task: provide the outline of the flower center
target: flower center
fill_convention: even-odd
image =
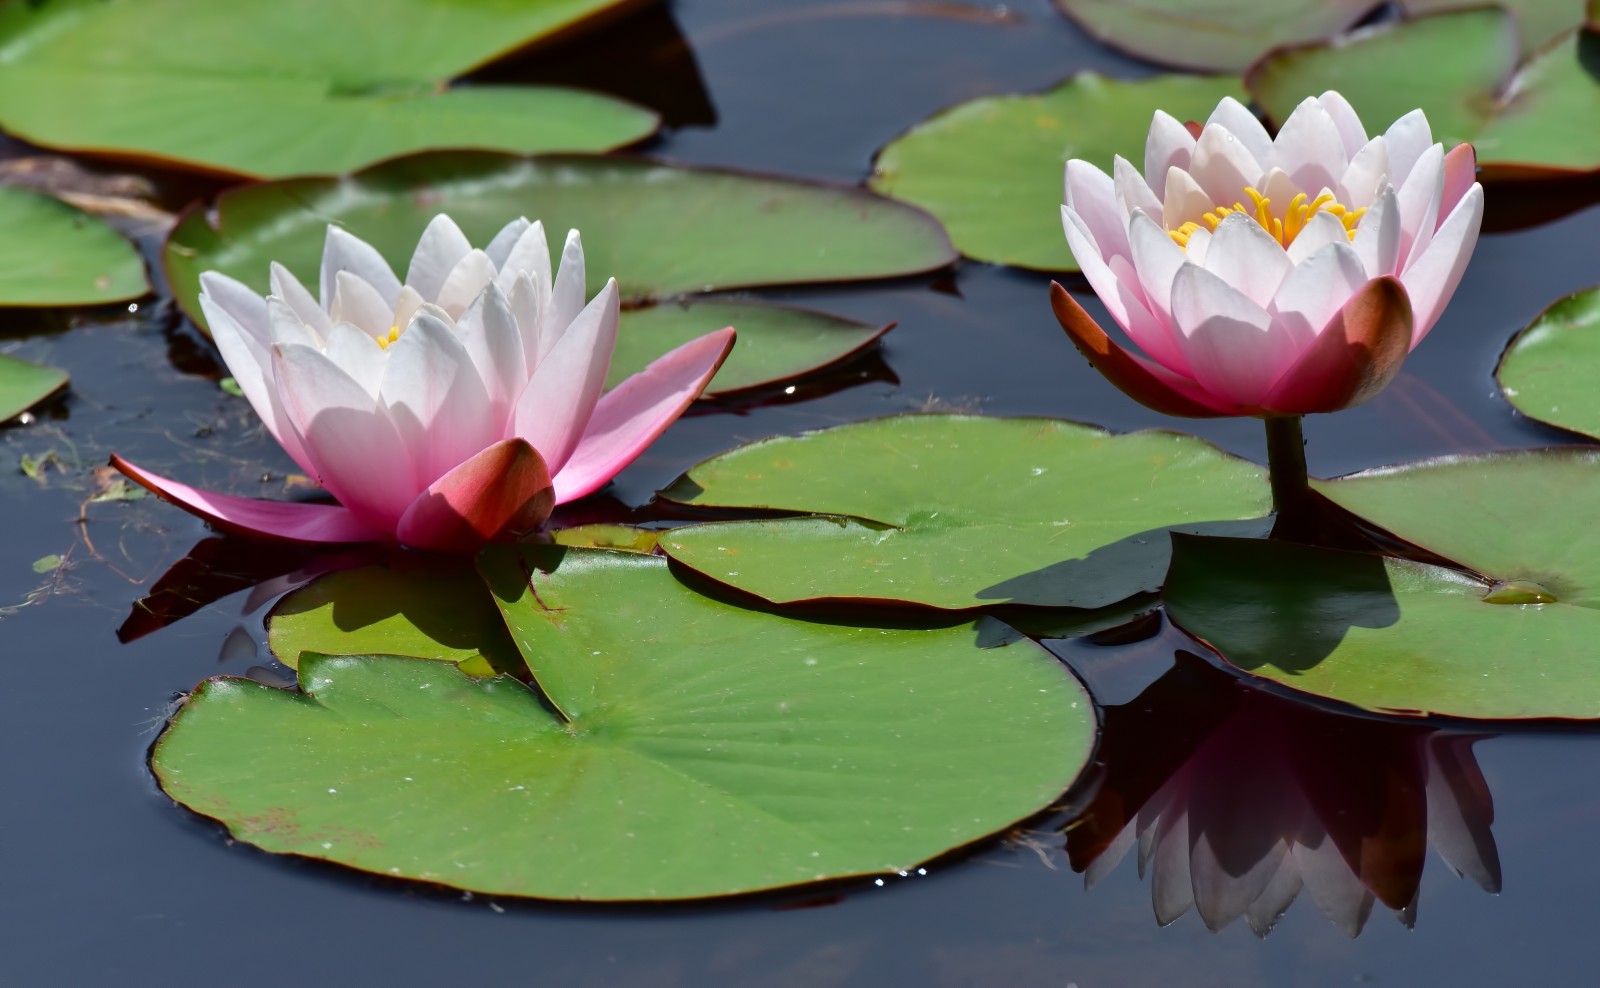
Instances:
[[[1253,203],[1250,207],[1238,202],[1230,206],[1217,206],[1200,219],[1213,232],[1227,216],[1237,212],[1251,217],[1283,247],[1288,247],[1305,228],[1313,216],[1320,212],[1335,216],[1344,226],[1348,238],[1354,238],[1359,221],[1366,211],[1365,207],[1353,210],[1338,202],[1332,192],[1325,192],[1312,200],[1304,193],[1297,194],[1279,216],[1274,214],[1271,200],[1252,187],[1246,187],[1244,191]],[[1191,235],[1202,227],[1202,222],[1189,221],[1168,233],[1180,247],[1186,247]]]
[[[381,349],[385,350],[399,339],[402,331],[398,325],[393,325],[390,329],[387,334],[377,337],[377,342]]]

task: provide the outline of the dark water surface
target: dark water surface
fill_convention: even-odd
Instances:
[[[65,317],[7,316],[0,349],[71,369],[74,390],[32,424],[0,430],[0,503],[4,508],[0,609],[38,599],[0,617],[6,690],[0,704],[0,984],[301,984],[832,985],[1573,985],[1594,983],[1592,889],[1600,885],[1600,740],[1577,732],[1526,732],[1453,744],[1474,754],[1489,790],[1503,894],[1488,895],[1428,851],[1410,931],[1379,903],[1360,938],[1347,938],[1304,892],[1265,941],[1239,921],[1213,935],[1193,911],[1160,929],[1131,855],[1087,892],[1056,832],[1020,834],[912,878],[701,906],[591,909],[494,902],[384,881],[230,844],[220,828],[177,808],[156,789],[144,761],[170,698],[206,676],[267,665],[260,616],[241,590],[177,624],[122,646],[115,631],[153,580],[207,534],[200,522],[152,500],[88,505],[84,473],[47,471],[42,485],[13,468],[19,457],[54,451],[68,463],[99,464],[113,448],[160,472],[253,494],[261,474],[290,466],[240,401],[218,391],[203,347],[163,303],[147,299],[132,315],[117,309]],[[586,66],[596,41],[566,51],[556,73],[653,103],[682,125],[649,148],[662,156],[857,182],[877,147],[938,107],[986,93],[1041,88],[1080,68],[1129,76],[1150,70],[1092,45],[1040,0],[997,9],[938,3],[684,0],[611,29],[618,49]],[[1101,381],[1064,339],[1047,309],[1044,276],[963,263],[953,276],[873,287],[772,293],[852,317],[900,323],[879,352],[790,400],[697,414],[680,422],[596,504],[598,513],[638,506],[696,460],[749,439],[919,408],[1065,416],[1120,429],[1185,426],[1245,457],[1263,456],[1259,422],[1175,423],[1142,409]],[[1323,476],[1425,455],[1562,442],[1558,433],[1518,419],[1498,396],[1490,374],[1503,343],[1551,300],[1600,280],[1600,208],[1527,231],[1485,237],[1452,307],[1395,385],[1365,408],[1307,422],[1311,471]],[[1258,766],[1289,751],[1302,774],[1271,785],[1336,788],[1345,816],[1406,804],[1382,780],[1407,774],[1423,733],[1279,709],[1218,725],[1228,705],[1195,704],[1192,689],[1162,690],[1178,640],[1164,635],[1134,645],[1060,645],[1108,708],[1103,795],[1087,825],[1104,826],[1110,799],[1183,762],[1201,739],[1243,729],[1190,783],[1226,794],[1240,778],[1279,779]],[[63,573],[34,575],[28,563],[54,552],[73,562]]]

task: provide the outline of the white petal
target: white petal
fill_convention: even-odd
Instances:
[[[1406,269],[1431,241],[1437,228],[1444,184],[1443,147],[1436,143],[1421,154],[1403,184],[1396,184],[1401,224],[1400,253],[1402,270]]]
[[[1483,214],[1483,192],[1481,184],[1475,183],[1439,229],[1425,251],[1404,273],[1401,279],[1411,300],[1414,316],[1414,347],[1429,332],[1443,312],[1460,281],[1476,245]]]
[[[215,343],[229,371],[269,432],[303,471],[309,475],[313,472],[299,436],[290,422],[283,406],[273,367],[273,359],[267,342],[247,332],[229,312],[221,307],[209,294],[201,294],[200,301]]]
[[[1398,274],[1398,265],[1401,224],[1397,196],[1392,186],[1385,185],[1358,223],[1355,235],[1350,242],[1362,262],[1369,278]]]
[[[1193,905],[1193,892],[1189,856],[1190,837],[1188,819],[1184,801],[1180,799],[1161,816],[1157,829],[1152,860],[1152,901],[1158,924],[1165,926],[1182,916]]]
[[[211,306],[228,314],[238,327],[264,345],[269,337],[269,328],[266,304],[263,297],[238,280],[216,271],[205,271],[200,277],[202,304],[208,300]],[[202,308],[209,323],[211,310]]]
[[[615,346],[619,309],[618,289],[613,278],[575,318],[564,335],[540,363],[518,400],[514,414],[515,434],[529,441],[545,460],[552,475],[559,473],[582,437],[604,385]]]
[[[324,346],[323,338],[308,327],[297,312],[286,302],[275,295],[267,299],[271,344],[291,343],[310,346],[320,349]]]
[[[521,237],[532,225],[526,217],[519,217],[501,228],[483,251],[496,266],[497,270],[503,267],[513,247]]]
[[[1263,124],[1252,112],[1232,96],[1224,97],[1207,120],[1206,125],[1220,124],[1239,141],[1255,161],[1257,173],[1265,172],[1272,160],[1273,143]]]
[[[1391,164],[1390,181],[1398,188],[1403,186],[1415,164],[1434,142],[1429,124],[1423,111],[1416,108],[1393,123],[1384,134]]]
[[[1295,197],[1305,191],[1299,187],[1289,175],[1280,168],[1274,167],[1266,173],[1258,190],[1270,201],[1275,214],[1280,216]]]
[[[534,221],[519,238],[500,267],[496,283],[509,296],[519,274],[529,274],[547,297],[551,289],[551,260],[545,231],[542,222]]]
[[[1170,318],[1170,301],[1172,281],[1178,269],[1188,258],[1184,249],[1174,242],[1169,234],[1147,215],[1136,212],[1130,223],[1130,241],[1135,265],[1146,300],[1153,314],[1164,321]]]
[[[337,366],[359,384],[376,400],[379,395],[381,382],[387,359],[386,353],[372,336],[350,322],[340,322],[333,326],[327,337],[324,354]]]
[[[1174,167],[1187,171],[1190,165],[1195,145],[1195,138],[1182,123],[1163,111],[1156,110],[1147,137],[1143,162],[1143,174],[1155,195],[1164,200],[1167,196],[1167,183],[1170,171]]]
[[[1255,220],[1241,213],[1234,213],[1225,217],[1214,232],[1204,266],[1205,270],[1216,275],[1261,307],[1268,305],[1293,266],[1283,247]]]
[[[271,294],[281,299],[293,308],[303,321],[321,337],[325,337],[332,326],[326,312],[294,274],[278,262],[272,261],[270,267],[270,282]]]
[[[1147,308],[1143,289],[1132,262],[1114,258],[1123,268],[1121,275],[1103,259],[1086,225],[1070,208],[1062,206],[1063,223],[1068,242],[1083,274],[1113,319],[1149,357],[1182,374],[1187,366],[1168,325]]]
[[[449,216],[440,213],[432,219],[420,238],[408,268],[406,283],[416,290],[425,300],[435,301],[449,273],[472,248],[466,236]]]
[[[1340,219],[1330,213],[1319,211],[1313,215],[1288,247],[1287,252],[1291,261],[1298,265],[1315,253],[1331,243],[1349,243],[1350,235]]]
[[[1165,183],[1166,192],[1161,217],[1162,224],[1169,230],[1175,230],[1187,222],[1199,222],[1204,214],[1211,211],[1216,204],[1189,173],[1175,167],[1170,170]]]
[[[528,378],[522,340],[517,323],[506,296],[491,282],[463,314],[456,326],[457,334],[485,384],[494,419],[502,431],[508,432],[510,411]]]
[[[1119,215],[1127,217],[1137,210],[1142,211],[1152,218],[1159,218],[1163,212],[1162,203],[1153,193],[1135,167],[1119,155],[1114,159],[1114,178],[1116,199]]]
[[[555,340],[559,340],[585,305],[586,298],[586,275],[583,251],[579,232],[575,229],[569,231],[563,248],[561,262],[555,278],[543,331],[553,334]],[[552,474],[559,468],[551,465]]]
[[[545,332],[550,287],[547,281],[542,282],[524,271],[517,276],[508,295],[508,303],[522,340],[526,375],[531,376],[538,362],[555,343],[554,334]]]
[[[399,292],[400,284],[389,264],[378,251],[369,244],[340,227],[330,224],[327,231],[322,260],[320,283],[320,298],[322,307],[331,311],[337,276],[342,272],[350,272],[366,282],[373,288],[386,307],[392,310]]]
[[[1191,263],[1181,267],[1175,278],[1172,298],[1173,320],[1178,330],[1178,338],[1195,380],[1218,398],[1243,406],[1257,405],[1298,352],[1291,334],[1274,326],[1270,316],[1252,300],[1210,272]]]
[[[1293,850],[1295,862],[1299,869],[1306,889],[1318,906],[1347,936],[1354,937],[1359,934],[1371,912],[1375,899],[1351,868],[1330,837],[1321,833],[1312,835],[1310,843],[1298,843]]]
[[[1205,128],[1197,142],[1190,172],[1199,185],[1211,199],[1213,204],[1231,206],[1246,199],[1244,188],[1257,184],[1266,170],[1231,132],[1219,125],[1210,125]]]
[[[1207,258],[1212,238],[1212,233],[1208,229],[1200,228],[1190,235],[1184,249],[1189,262],[1203,267]]]
[[[380,389],[380,400],[413,460],[417,490],[423,489],[456,466],[503,437],[492,418],[486,387],[451,324],[424,310],[418,313],[396,342],[388,348],[388,358]]]
[[[448,276],[437,294],[436,304],[450,314],[452,320],[457,319],[496,277],[496,268],[484,251],[472,250],[462,258]]]
[[[1065,202],[1081,219],[1092,233],[1102,255],[1108,261],[1117,256],[1131,259],[1127,238],[1126,217],[1118,208],[1114,180],[1100,169],[1082,160],[1074,159],[1068,162],[1065,171]]]
[[[1301,102],[1285,122],[1275,141],[1273,164],[1287,172],[1299,187],[1306,191],[1337,188],[1339,179],[1349,164],[1344,142],[1334,121],[1322,104],[1312,97]]]
[[[1369,207],[1379,190],[1385,185],[1391,172],[1386,143],[1380,136],[1359,149],[1340,178],[1337,190],[1340,202],[1353,209]]]
[[[387,301],[365,280],[348,271],[340,271],[335,278],[335,285],[329,307],[329,315],[332,322],[350,322],[376,337],[386,336],[395,325],[394,319],[395,301]]]
[[[1348,244],[1331,242],[1292,270],[1279,290],[1270,309],[1277,325],[1293,334],[1298,349],[1303,352],[1313,342],[1330,320],[1370,278],[1355,250]]]
[[[403,327],[409,325],[416,313],[426,305],[430,304],[413,288],[409,285],[403,285],[395,306],[391,325],[395,327]]]
[[[1329,90],[1321,95],[1318,100],[1335,124],[1342,138],[1347,156],[1353,157],[1368,141],[1367,133],[1357,113],[1347,100],[1337,91]]]

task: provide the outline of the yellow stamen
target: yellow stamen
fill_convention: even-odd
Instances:
[[[1243,213],[1253,219],[1281,245],[1287,247],[1303,232],[1312,217],[1321,211],[1340,220],[1349,239],[1353,240],[1360,220],[1366,211],[1366,207],[1353,210],[1338,201],[1332,192],[1325,192],[1310,200],[1305,193],[1297,194],[1279,216],[1272,208],[1272,200],[1253,187],[1243,190],[1252,205],[1236,202],[1231,205],[1218,205],[1202,215],[1200,221],[1188,221],[1167,232],[1176,244],[1186,248],[1191,237],[1203,225],[1214,232],[1226,217],[1236,212]]]
[[[385,350],[399,339],[401,334],[401,330],[399,326],[395,324],[386,335],[377,337],[377,342],[381,349]]]

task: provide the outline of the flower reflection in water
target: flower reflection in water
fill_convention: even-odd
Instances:
[[[1426,849],[1430,843],[1452,869],[1493,893],[1500,888],[1500,865],[1492,834],[1493,800],[1471,749],[1483,736],[1329,712],[1252,690],[1184,652],[1177,666],[1128,704],[1106,708],[1102,787],[1066,835],[1070,861],[1091,887],[1135,848],[1140,876],[1149,876],[1157,921],[1166,926],[1193,908],[1214,932],[1242,916],[1259,936],[1268,933],[1303,890],[1348,936],[1358,936],[1378,901],[1409,927],[1414,921]]]

